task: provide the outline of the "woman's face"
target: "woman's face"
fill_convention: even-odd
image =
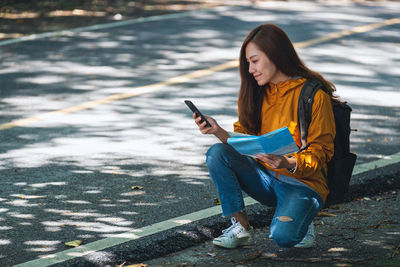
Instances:
[[[259,86],[264,86],[270,82],[275,83],[279,82],[282,74],[264,52],[259,49],[253,42],[249,42],[246,47],[246,59],[249,64],[249,73],[253,75],[254,78],[257,82]]]

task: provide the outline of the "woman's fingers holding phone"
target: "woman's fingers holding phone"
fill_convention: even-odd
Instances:
[[[200,127],[200,126],[202,119],[202,118],[195,113],[193,113],[193,117],[195,121],[196,124]]]
[[[203,115],[208,122],[210,123],[211,127],[206,125],[208,123],[199,116],[196,116],[195,112],[193,115],[193,117],[195,120],[195,122],[198,126],[200,130],[203,134],[212,134],[216,133],[218,128],[218,124],[216,122],[212,117],[206,116]]]
[[[193,113],[193,117],[196,123],[199,127],[200,127],[204,122],[206,126],[207,125],[206,121],[200,116],[196,113]],[[205,117],[207,116],[202,116]],[[208,116],[207,118],[209,118]]]

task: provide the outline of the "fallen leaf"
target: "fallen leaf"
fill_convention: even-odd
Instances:
[[[80,240],[75,240],[73,241],[65,242],[65,245],[71,247],[77,247],[81,245],[82,243],[82,241]]]
[[[279,256],[275,253],[264,253],[263,252],[262,257],[269,258],[275,258]]]
[[[207,255],[211,257],[216,257],[217,255],[217,254],[213,252],[214,253],[208,252]]]
[[[134,185],[136,186],[131,186],[131,189],[134,190],[142,190],[143,188],[143,186],[142,186]]]
[[[400,250],[399,252],[400,246],[392,246],[392,248],[393,252],[387,254],[388,259],[389,258],[392,258],[397,255],[400,255]]]
[[[342,247],[333,247],[335,248],[331,248],[327,251],[330,252],[340,252],[347,251],[347,249]]]
[[[319,211],[318,216],[325,217],[334,217],[338,216],[338,215],[326,212],[320,212]]]

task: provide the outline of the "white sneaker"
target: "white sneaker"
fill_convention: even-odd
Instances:
[[[252,244],[253,242],[254,231],[252,227],[248,232],[240,223],[241,222],[236,222],[236,218],[231,218],[232,225],[228,228],[222,231],[223,234],[213,240],[213,244],[221,247],[230,248],[235,248],[239,246],[248,245]]]
[[[293,247],[300,248],[311,248],[314,244],[315,237],[314,230],[314,225],[312,222],[309,226],[308,230],[306,234],[300,243],[297,244]]]

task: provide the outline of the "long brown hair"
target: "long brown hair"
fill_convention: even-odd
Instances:
[[[325,88],[324,89],[333,100],[338,101],[337,97],[333,95],[335,87],[332,83],[324,79],[320,73],[308,69],[297,54],[292,43],[284,31],[275,25],[271,24],[264,24],[257,27],[250,32],[244,41],[241,48],[239,62],[239,67],[241,79],[241,84],[238,101],[239,119],[240,124],[249,132],[253,134],[258,134],[261,127],[261,110],[264,97],[266,91],[264,86],[259,86],[254,78],[249,72],[249,64],[246,58],[246,46],[251,42],[257,46],[260,50],[264,52],[277,68],[281,72],[289,77],[300,76],[306,78],[316,79],[322,82]]]

